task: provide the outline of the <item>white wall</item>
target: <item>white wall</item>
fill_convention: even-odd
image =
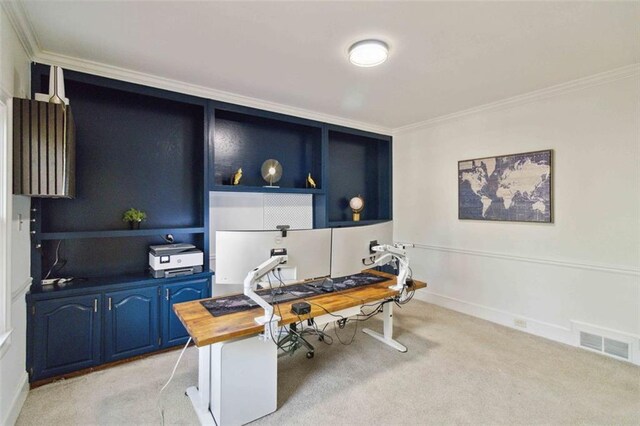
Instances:
[[[640,332],[640,141],[640,76],[608,81],[545,98],[459,117],[433,125],[399,131],[394,136],[394,204],[395,240],[420,244],[412,253],[414,275],[430,284],[422,297],[429,301],[513,327],[515,319],[526,319],[526,331],[576,345],[576,322],[587,323],[621,336],[630,341],[636,362],[640,363],[638,343]],[[539,150],[554,149],[554,224],[536,224],[458,220],[457,203],[457,160]]]
[[[233,192],[210,192],[210,246],[211,266],[213,270],[215,263],[215,232],[219,230],[275,230],[277,225],[288,225],[293,229],[313,229],[313,196],[308,194],[291,194],[281,193],[271,194],[267,193]]]
[[[25,399],[28,388],[27,374],[25,370],[26,354],[26,306],[24,297],[30,283],[29,225],[28,218],[21,228],[17,217],[29,218],[29,198],[18,196],[10,197],[11,222],[9,233],[10,244],[9,281],[11,302],[10,311],[10,326],[12,330],[10,340],[0,351],[0,425],[13,424]],[[5,13],[4,9],[0,8],[0,92],[4,98],[13,96],[27,97],[29,93],[29,61]],[[9,182],[11,182],[11,157],[0,159],[7,162],[9,174]]]

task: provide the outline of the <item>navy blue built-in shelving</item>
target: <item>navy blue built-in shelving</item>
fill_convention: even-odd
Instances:
[[[251,108],[214,101],[77,72],[65,71],[65,88],[74,114],[76,129],[76,169],[77,195],[75,199],[32,199],[32,288],[28,295],[27,368],[32,382],[183,343],[187,340],[186,332],[172,311],[172,304],[210,296],[209,243],[209,191],[312,194],[315,228],[373,224],[391,219],[391,137]],[[148,273],[148,245],[164,244],[169,233],[179,242],[192,243],[204,252],[203,272],[185,277],[154,279]],[[266,159],[280,160],[284,173],[276,188],[266,188],[259,169]],[[49,66],[32,65],[32,92],[47,93]],[[148,213],[142,229],[130,230],[121,219],[123,211],[133,207]],[[357,195],[363,195],[366,205],[359,222],[352,222],[347,200]],[[42,286],[42,279],[49,274],[49,278],[75,277],[65,285]],[[238,168],[243,168],[243,177],[239,186],[231,186],[231,178]],[[306,178],[310,173],[318,187],[307,188]]]
[[[209,105],[208,100],[71,71],[65,71],[65,89],[74,113],[77,139],[76,152],[76,169],[77,195],[75,199],[33,199],[34,239],[32,262],[33,290],[39,286],[41,278],[48,274],[56,259],[63,258],[64,267],[54,269],[49,278],[73,276],[81,280],[147,271],[148,244],[164,244],[163,235],[172,234],[178,242],[191,242],[205,252],[205,270],[208,270],[208,189]],[[47,93],[49,67],[35,64],[32,69],[32,91]],[[142,229],[132,230],[121,220],[123,212],[132,207],[145,211],[148,217],[142,224]]]
[[[349,199],[357,195],[364,196],[366,206],[361,215],[364,220],[358,224],[374,223],[391,219],[391,137],[373,133],[250,108],[212,102],[211,127],[214,131],[210,155],[212,191],[310,194],[314,196],[314,227],[358,225],[351,221],[351,211],[348,206]],[[270,158],[278,160],[283,166],[283,177],[277,184],[280,188],[264,188],[265,183],[260,174],[260,167],[263,161]],[[242,168],[243,175],[240,186],[231,186],[231,178],[238,168]],[[316,183],[317,188],[307,188],[305,181],[310,172]]]
[[[209,104],[207,100],[71,71],[65,71],[65,88],[74,114],[76,130],[76,169],[77,195],[75,199],[32,199],[32,287],[27,296],[28,311],[27,332],[27,369],[32,382],[184,343],[189,336],[171,309],[174,303],[206,297],[211,294],[209,263],[209,184],[208,180]],[[155,279],[148,273],[148,246],[163,243],[168,234],[174,235],[176,242],[192,243],[203,251],[204,263],[202,273],[182,277]],[[49,67],[35,64],[32,68],[32,92],[47,92]],[[132,207],[145,211],[148,216],[141,229],[132,230],[121,220],[123,212]],[[42,281],[48,274],[50,278],[73,277],[72,281],[64,284],[43,286]]]

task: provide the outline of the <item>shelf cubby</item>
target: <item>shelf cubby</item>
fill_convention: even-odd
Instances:
[[[76,199],[32,199],[34,239],[32,260],[33,290],[37,291],[43,278],[55,260],[58,243],[66,263],[65,267],[49,278],[74,277],[109,279],[127,274],[144,274],[148,267],[148,245],[165,243],[162,237],[172,233],[177,242],[192,243],[205,252],[204,268],[208,270],[208,177],[207,172],[208,100],[73,71],[65,71],[65,90],[74,114],[76,135]],[[48,92],[49,67],[35,63],[32,68],[32,91],[42,93]],[[145,211],[147,216],[140,229],[130,230],[122,220],[123,212],[133,207]]]
[[[391,219],[391,137],[334,126],[329,126],[328,130],[327,191],[327,216],[328,226],[345,226],[379,222]],[[361,214],[361,222],[352,222],[352,212],[349,206],[349,199],[360,194],[364,198],[365,206]]]
[[[213,128],[214,132],[213,155],[213,167],[214,173],[211,190],[218,191],[222,190],[243,192],[285,192],[320,193],[322,181],[322,125],[291,117],[247,108],[214,106]],[[283,169],[282,178],[275,184],[280,188],[263,188],[267,184],[261,175],[261,166],[266,159],[274,159],[279,161]],[[232,176],[241,167],[243,175],[239,186],[231,186]],[[306,178],[310,172],[318,188],[306,188]]]
[[[59,257],[65,261],[65,266],[52,274],[49,278],[72,277],[83,279],[107,278],[124,274],[130,274],[143,273],[148,270],[148,249],[149,245],[166,244],[160,235],[153,236],[118,237],[112,238],[86,238],[51,240],[42,240],[42,246],[41,277],[45,277],[55,261],[57,250],[59,253]],[[181,235],[180,242],[193,244],[198,247],[203,247],[204,234]],[[56,248],[60,245],[59,252]]]
[[[76,169],[77,195],[75,199],[43,199],[40,206],[43,211],[41,229],[45,233],[60,232],[71,229],[75,231],[96,231],[123,228],[122,213],[132,207],[145,211],[148,215],[145,225],[149,227],[200,227],[204,225],[202,191],[204,107],[197,105],[99,86],[75,80],[72,73],[67,73],[66,92],[71,101],[75,119],[77,136]]]

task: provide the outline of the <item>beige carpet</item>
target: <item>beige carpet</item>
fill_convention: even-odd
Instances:
[[[632,424],[640,423],[640,368],[579,349],[556,343],[415,300],[396,312],[396,338],[410,348],[407,354],[401,354],[360,332],[352,345],[343,346],[334,340],[332,347],[317,343],[315,359],[307,360],[302,352],[279,359],[278,411],[253,423],[257,425],[286,424],[390,425],[403,424]],[[30,392],[17,425],[126,424],[160,424],[160,418],[156,404],[159,389],[168,377],[179,352],[170,352],[77,378],[40,387]],[[189,347],[172,383],[162,397],[167,424],[197,424],[197,419],[184,392],[185,388],[197,382],[197,353]],[[374,319],[365,323],[372,328],[381,328],[381,320]],[[346,341],[354,329],[349,327],[339,332]]]

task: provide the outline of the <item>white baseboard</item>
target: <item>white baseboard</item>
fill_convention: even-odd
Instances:
[[[599,354],[635,364],[640,366],[640,335],[633,334],[622,332],[621,331],[586,323],[579,321],[571,321],[572,325],[573,339],[573,345]],[[581,331],[600,336],[604,338],[613,339],[627,344],[629,349],[629,356],[627,359],[607,354],[606,351],[597,351],[580,345],[580,333]]]
[[[572,321],[573,328],[566,328],[533,319],[497,309],[469,302],[423,290],[418,290],[415,295],[416,299],[492,322],[511,328],[572,346],[587,350],[579,345],[576,324],[580,324],[583,329],[587,326],[604,336],[608,336],[629,343],[631,351],[629,362],[640,366],[640,342],[638,336],[588,324]],[[522,321],[526,322],[526,327],[516,326],[516,321]]]
[[[7,414],[0,424],[3,426],[13,426],[16,422],[23,405],[27,397],[29,389],[28,376],[24,371],[22,377],[19,383],[14,392],[13,400],[11,402]]]
[[[415,297],[418,299],[459,312],[499,324],[504,326],[559,342],[575,346],[575,342],[570,328],[565,328],[508,312],[493,308],[426,291],[417,291]],[[520,327],[515,325],[517,320],[526,322],[526,327]]]

